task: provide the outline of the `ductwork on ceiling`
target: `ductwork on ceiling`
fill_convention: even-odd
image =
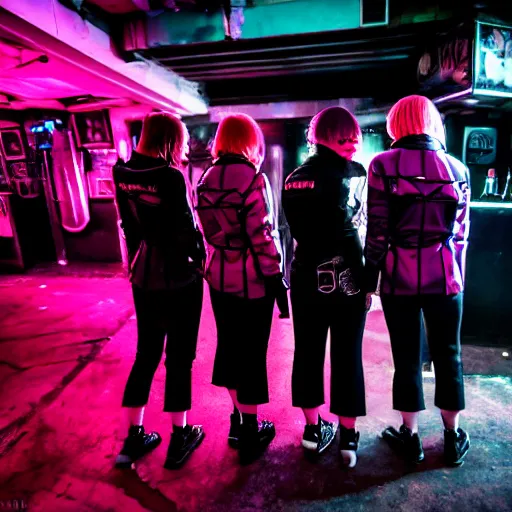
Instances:
[[[147,104],[183,115],[203,114],[207,112],[207,105],[198,88],[198,84],[186,80],[170,70],[149,59],[127,63],[112,51],[112,42],[109,35],[81,18],[78,14],[51,0],[40,0],[36,5],[30,0],[5,0],[0,9],[0,37],[21,41],[35,50],[31,55],[37,62],[33,67],[42,66],[42,61],[38,59],[43,55],[49,58],[51,66],[61,73],[49,79],[49,72],[39,73],[36,79],[26,74],[22,77],[30,81],[29,85],[39,86],[43,83],[38,77],[43,77],[51,85],[59,85],[64,94],[47,98],[56,99],[81,95],[89,93],[111,99],[124,98],[143,104]],[[26,58],[21,59],[9,49],[6,56],[14,65],[27,62]],[[65,88],[67,80],[74,86]],[[4,88],[5,93],[17,94]],[[16,75],[7,78],[16,80]]]

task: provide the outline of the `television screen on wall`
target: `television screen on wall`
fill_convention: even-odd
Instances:
[[[478,22],[476,27],[475,50],[474,94],[480,94],[492,96],[507,97],[512,97],[512,27],[508,27],[499,25]]]

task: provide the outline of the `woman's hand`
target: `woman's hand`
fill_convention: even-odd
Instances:
[[[368,293],[367,292],[365,301],[366,311],[368,311],[371,309],[372,303],[372,299],[373,293]]]

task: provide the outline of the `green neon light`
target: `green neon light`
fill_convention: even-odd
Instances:
[[[470,206],[471,208],[494,209],[512,209],[512,203],[502,202],[504,203],[496,202],[498,203],[490,202],[486,202],[472,201],[470,202]]]

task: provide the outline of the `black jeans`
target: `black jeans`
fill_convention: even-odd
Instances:
[[[162,357],[166,336],[166,374],[164,408],[164,412],[177,412],[186,411],[191,408],[191,389],[192,365],[195,358],[198,333],[202,307],[203,289],[203,279],[197,281],[180,289],[160,291],[146,290],[133,285],[132,287],[137,320],[138,340],[136,358],[127,382],[122,405],[126,407],[140,407],[147,404],[153,377]]]
[[[390,336],[395,370],[393,382],[393,409],[405,412],[416,412],[425,409],[422,382],[421,326],[423,312],[427,338],[436,378],[435,405],[441,409],[453,411],[463,410],[465,406],[462,362],[461,361],[460,330],[462,315],[462,294],[453,296],[439,295],[407,296],[387,295],[381,296],[384,313]]]
[[[250,405],[257,405],[269,402],[266,358],[271,328],[274,303],[274,297],[268,296],[257,299],[245,299],[231,294],[220,292],[210,287],[211,301],[217,328],[217,347],[214,364],[212,384],[232,390],[237,390],[237,399],[241,404]]]
[[[364,377],[362,361],[362,342],[366,317],[365,296],[362,292],[353,296],[347,296],[338,290],[328,294],[320,293],[317,288],[316,269],[292,270],[291,279],[291,301],[293,318],[295,345],[292,379],[292,401],[294,406],[304,408],[313,408],[324,404],[324,366],[327,337],[329,328],[331,335],[331,398],[330,411],[338,416],[353,417],[366,415]]]
[[[286,288],[283,286],[278,291],[276,297],[276,303],[278,307],[280,314],[288,316],[289,314],[288,292]]]

